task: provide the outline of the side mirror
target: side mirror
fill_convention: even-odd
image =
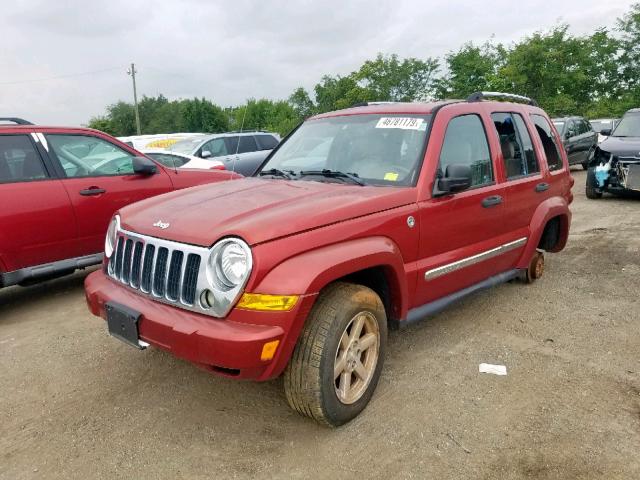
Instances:
[[[157,167],[155,163],[151,160],[145,157],[134,157],[132,161],[133,161],[133,170],[135,174],[142,175],[152,175],[157,173]]]
[[[599,132],[599,133],[604,136],[610,136],[612,132],[612,129],[604,129]]]
[[[201,158],[206,159],[206,158],[210,158],[212,155],[212,153],[211,152],[207,150],[203,150],[201,153]]]
[[[564,135],[564,140],[569,140],[572,136],[570,132],[566,132]]]
[[[445,172],[445,176],[443,178],[439,178],[437,187],[441,194],[450,194],[463,191],[469,188],[472,183],[471,169],[469,165],[457,165],[448,165]]]

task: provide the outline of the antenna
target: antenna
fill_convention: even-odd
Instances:
[[[236,151],[234,157],[232,168],[232,172],[235,172],[235,167],[236,161],[238,157],[239,145],[242,136],[238,136],[238,141],[236,147]],[[240,131],[239,133],[241,134],[243,130],[247,110],[248,106],[248,101],[244,109],[242,121]]]

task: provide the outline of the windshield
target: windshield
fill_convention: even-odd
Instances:
[[[179,141],[167,147],[167,150],[174,151],[179,153],[188,154],[192,154],[199,145],[203,140],[205,136],[203,135],[201,136],[193,137]]]
[[[564,121],[553,121],[554,125],[557,131],[561,134],[563,133],[563,131],[565,123]]]
[[[328,170],[352,174],[367,184],[388,185],[400,185],[404,186],[413,184],[419,170],[427,128],[432,115],[367,115],[363,114],[334,117],[307,121],[286,140],[262,168],[264,173],[273,169],[285,172],[300,180],[339,181],[335,178],[320,178],[314,175],[307,175],[303,172]]]
[[[617,137],[640,137],[640,112],[636,113],[628,113],[624,115],[618,124],[614,131],[612,136]]]

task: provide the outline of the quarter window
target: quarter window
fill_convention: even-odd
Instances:
[[[47,139],[53,151],[57,157],[67,177],[73,178],[78,177],[111,176],[128,175],[133,174],[133,155],[111,143],[98,137],[83,135],[65,135],[49,134]]]
[[[34,147],[28,136],[24,135],[0,135],[0,183],[8,183],[38,180],[47,178],[48,176],[39,154]]]
[[[558,145],[558,141],[548,121],[544,116],[537,114],[531,114],[531,118],[535,126],[538,135],[541,141],[545,154],[549,170],[553,171],[563,168],[562,159]]]
[[[448,124],[445,135],[440,155],[439,168],[439,175],[445,175],[449,165],[467,165],[471,168],[472,176],[472,187],[484,185],[492,183],[494,179],[490,153],[485,131],[480,117],[476,115],[464,115],[453,118]]]
[[[507,178],[511,179],[532,174],[539,172],[539,168],[533,147],[532,142],[523,118],[518,113],[493,113],[491,116],[500,142],[501,150]]]

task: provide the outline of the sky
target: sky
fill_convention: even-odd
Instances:
[[[323,75],[347,74],[378,53],[420,58],[440,57],[469,41],[482,43],[491,38],[507,45],[537,31],[544,31],[560,23],[569,23],[571,34],[588,34],[600,27],[614,27],[616,19],[627,11],[633,1],[611,0],[564,0],[560,2],[529,0],[489,1],[371,0],[273,1],[146,0],[4,0],[0,20],[0,116],[19,116],[39,124],[60,125],[84,125],[91,117],[104,114],[106,106],[119,100],[133,101],[132,83],[127,71],[131,62],[136,62],[138,96],[163,94],[170,99],[205,97],[224,107],[239,104],[250,98],[286,99],[299,85],[311,90]]]

